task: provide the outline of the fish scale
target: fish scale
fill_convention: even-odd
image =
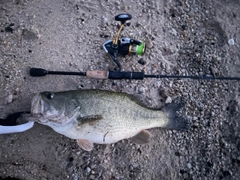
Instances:
[[[132,106],[132,108],[128,107],[123,107],[122,104],[123,100],[116,104],[116,101],[112,102],[111,107],[109,104],[111,103],[106,103],[105,99],[98,98],[95,96],[93,101],[92,98],[86,99],[83,100],[86,101],[90,100],[89,104],[94,104],[94,114],[102,114],[103,111],[104,113],[103,114],[104,118],[103,121],[108,122],[111,127],[111,132],[118,132],[123,132],[123,130],[129,132],[134,133],[134,130],[139,132],[139,129],[146,129],[154,127],[160,127],[164,125],[166,117],[164,117],[163,113],[159,111],[156,111],[150,110],[135,103],[133,103],[128,99],[126,99]],[[92,114],[93,113],[91,109],[88,109],[88,111],[84,113],[84,117]],[[106,116],[107,117],[112,117],[108,119],[104,117]],[[118,128],[114,131],[113,128]],[[113,119],[115,120],[111,120],[111,118]],[[134,104],[136,107],[133,106]],[[103,107],[105,108],[100,108]],[[113,111],[111,110],[114,109]]]

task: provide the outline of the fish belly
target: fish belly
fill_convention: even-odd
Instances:
[[[103,144],[107,144],[114,143],[123,139],[126,139],[130,138],[134,136],[142,130],[151,128],[156,127],[160,127],[162,126],[161,119],[145,119],[143,120],[139,119],[133,120],[135,119],[130,119],[127,117],[114,117],[114,116],[111,118],[103,118],[102,120],[98,121],[95,123],[86,123],[79,126],[78,123],[75,123],[71,126],[67,128],[62,129],[64,128],[54,129],[54,130],[61,134],[73,139],[84,139],[90,141],[94,143]]]

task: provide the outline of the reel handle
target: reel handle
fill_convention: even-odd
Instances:
[[[120,14],[116,16],[115,17],[116,22],[117,21],[121,21],[122,24],[125,24],[125,22],[132,19],[132,16],[129,14]]]

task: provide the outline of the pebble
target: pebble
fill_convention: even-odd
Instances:
[[[141,86],[138,88],[136,89],[138,89],[138,93],[142,94],[145,93],[146,89],[145,87]]]
[[[235,44],[234,39],[229,39],[228,42],[229,45],[234,45]]]
[[[104,16],[102,16],[102,20],[104,24],[105,23],[108,21],[108,18]]]
[[[211,116],[215,116],[215,112],[211,112]]]
[[[165,103],[168,104],[170,104],[172,101],[172,99],[169,95],[166,99]]]
[[[94,180],[95,179],[95,175],[90,175],[89,178],[90,180]]]
[[[153,43],[151,39],[149,38],[146,40],[145,41],[146,46],[149,50],[150,49],[153,47]]]
[[[159,91],[159,95],[164,98],[167,98],[168,97],[168,93],[166,89],[162,89]]]
[[[92,168],[88,167],[86,169],[87,173],[90,173],[91,169]]]
[[[172,35],[177,36],[177,32],[174,28],[169,31]]]
[[[33,41],[37,39],[38,39],[38,37],[36,33],[32,31],[25,29],[23,29],[22,34],[22,36],[24,40]]]
[[[173,81],[170,81],[169,83],[169,87],[172,88],[173,86]]]
[[[187,163],[187,166],[190,170],[192,167],[191,163]]]
[[[157,81],[154,83],[154,87],[159,88],[161,85],[162,84],[161,81]]]
[[[202,88],[200,88],[199,91],[201,93],[203,93],[205,90]]]
[[[144,65],[146,64],[146,61],[142,58],[141,57],[138,61],[139,64]]]
[[[108,38],[112,35],[108,32],[101,32],[100,35],[100,37],[104,38]]]
[[[194,122],[195,121],[199,118],[195,116],[193,118]]]
[[[5,101],[7,105],[8,104],[12,102],[13,100],[13,94],[9,94],[5,97]]]

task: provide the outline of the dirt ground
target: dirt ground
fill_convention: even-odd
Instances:
[[[178,132],[157,128],[149,130],[154,136],[148,145],[136,145],[127,140],[109,145],[95,145],[94,150],[90,152],[82,151],[76,142],[55,132],[51,128],[36,123],[32,129],[22,133],[0,135],[0,179],[22,179],[26,180],[61,179],[71,179],[75,180],[90,179],[106,179],[110,180],[127,179],[210,179],[237,180],[240,176],[240,127],[239,123],[240,111],[240,92],[239,81],[213,81],[178,79],[166,79],[122,80],[99,80],[73,76],[57,76],[49,75],[42,77],[31,77],[28,70],[32,67],[38,67],[50,70],[85,71],[94,69],[113,70],[116,66],[106,55],[102,47],[103,42],[113,38],[117,30],[118,22],[114,21],[114,16],[121,13],[128,13],[132,15],[131,26],[125,28],[121,36],[145,41],[149,44],[143,57],[133,56],[119,57],[125,71],[140,71],[144,70],[146,74],[234,76],[240,77],[240,0],[199,1],[167,0],[158,1],[142,0],[138,1],[128,0],[113,1],[105,0],[94,1],[74,0],[38,0],[33,1],[25,0],[0,0],[0,117],[3,118],[13,112],[30,110],[30,103],[34,93],[45,91],[62,91],[72,89],[104,89],[132,94],[142,99],[152,107],[161,107],[167,99],[170,100],[180,96],[184,97],[186,101],[186,115],[192,127],[186,132]]]

